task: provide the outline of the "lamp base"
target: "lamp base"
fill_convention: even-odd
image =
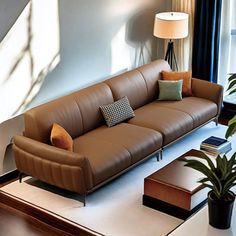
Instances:
[[[174,70],[178,71],[178,67],[176,58],[174,50],[174,42],[170,40],[168,43],[167,49],[165,57],[165,60],[168,61],[169,64],[172,70]]]

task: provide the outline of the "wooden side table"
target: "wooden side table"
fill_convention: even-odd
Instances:
[[[186,219],[195,212],[199,209],[206,203],[207,199],[208,188],[204,188],[201,184],[197,182],[197,181],[204,176],[199,172],[183,165],[186,164],[180,160],[187,156],[196,157],[200,157],[206,155],[201,151],[192,149],[188,152],[184,154],[166,166],[150,175],[144,179],[144,187],[143,204],[150,207],[174,216],[182,219]]]

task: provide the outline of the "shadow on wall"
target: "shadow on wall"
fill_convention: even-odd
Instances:
[[[0,25],[1,23],[0,32],[0,42],[1,42],[17,19],[27,4],[28,4],[29,0],[1,0],[0,3],[1,3],[0,8]]]
[[[147,63],[153,60],[157,59],[157,56],[162,55],[162,50],[159,49],[163,49],[163,44],[161,41],[157,43],[157,38],[153,36],[153,29],[155,16],[156,12],[152,9],[147,9],[145,10],[140,12],[136,14],[128,21],[126,29],[126,42],[135,49],[135,55],[133,65],[133,67],[137,67]]]
[[[155,10],[150,8],[151,9],[145,9],[135,14],[129,19],[119,28],[115,34],[112,39],[111,53],[112,55],[111,72],[117,72],[116,68],[122,69],[121,66],[126,65],[128,69],[135,68],[156,59],[158,55],[163,55],[163,41],[157,41],[157,38],[153,36],[153,28],[154,24]],[[120,44],[121,39],[123,39],[123,48]],[[158,43],[160,45],[157,47]]]
[[[153,26],[153,18],[154,14],[153,10],[149,9],[151,10],[146,10],[138,13],[133,16],[127,23],[126,32],[126,42],[135,49],[135,54],[133,63],[132,67],[135,67],[140,66],[150,61],[153,57],[153,53],[151,45],[154,45],[153,41],[154,41],[152,36]]]
[[[49,3],[45,0],[40,1],[32,0],[27,5],[13,26],[0,45],[0,63],[2,66],[2,73],[0,77],[0,99],[6,101],[6,103],[0,105],[1,114],[0,117],[0,122],[8,119],[23,112],[31,101],[37,95],[46,76],[59,62],[59,30],[57,0],[53,0]],[[45,16],[50,15],[54,17],[54,25],[50,27],[49,23],[46,28],[45,23],[42,19],[42,12]],[[48,32],[52,27],[54,28],[53,32],[56,36],[52,44],[52,38]],[[11,97],[11,99],[7,99],[10,93],[16,95]],[[45,12],[46,7],[50,8]],[[44,26],[47,32],[43,31]]]

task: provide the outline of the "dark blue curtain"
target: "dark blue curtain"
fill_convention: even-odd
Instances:
[[[193,48],[192,71],[194,77],[206,80],[217,83],[218,64],[219,50],[220,29],[221,13],[222,0],[195,0],[195,16],[194,29]]]

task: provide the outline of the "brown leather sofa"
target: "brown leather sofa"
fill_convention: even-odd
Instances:
[[[168,145],[203,125],[213,120],[217,121],[221,108],[223,88],[219,85],[192,78],[192,89],[194,96],[184,98],[180,101],[157,101],[158,93],[158,81],[161,70],[170,70],[169,65],[163,60],[158,60],[105,81],[37,107],[25,112],[25,129],[24,136],[18,135],[14,137],[14,152],[16,164],[19,171],[56,186],[85,195],[89,193],[147,158],[156,154]],[[111,103],[127,95],[136,116],[128,121],[109,128],[107,127],[98,106]],[[73,139],[74,145],[73,153],[50,145],[50,131],[54,121],[66,129]]]

